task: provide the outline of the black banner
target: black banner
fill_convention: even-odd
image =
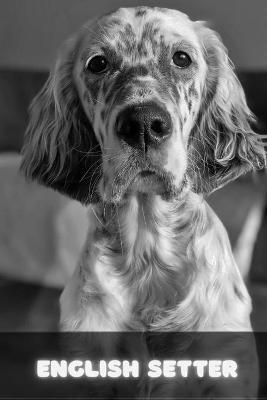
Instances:
[[[267,398],[267,344],[267,333],[135,333],[131,332],[117,333],[0,333],[0,399],[44,398],[49,399],[71,398],[82,399],[116,399],[149,398],[153,399],[240,398]]]

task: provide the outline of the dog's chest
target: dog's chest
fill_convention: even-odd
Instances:
[[[120,320],[123,325],[138,328],[149,328],[151,323],[177,304],[183,298],[187,279],[186,273],[185,258],[179,248],[178,243],[167,243],[165,239],[152,242],[150,236],[143,235],[137,243],[138,247],[119,255],[116,251],[109,250],[108,255],[100,256],[95,262],[94,269],[95,275],[99,285],[103,300],[102,305],[105,313],[109,313],[111,318]]]

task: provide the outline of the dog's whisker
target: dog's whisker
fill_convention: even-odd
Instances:
[[[94,173],[93,171],[94,174],[96,168],[102,168],[102,163],[100,159],[96,160],[90,167],[90,168],[87,169],[80,179],[80,183],[81,182],[85,181],[88,176],[93,169]]]

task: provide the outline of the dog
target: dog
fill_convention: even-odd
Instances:
[[[61,297],[61,329],[65,331],[123,331],[127,330],[148,331],[250,331],[251,300],[233,257],[226,229],[205,200],[210,193],[249,171],[266,167],[266,161],[264,149],[259,136],[252,129],[253,116],[247,105],[243,90],[219,36],[202,21],[191,21],[188,16],[178,11],[162,8],[137,7],[121,9],[89,22],[63,46],[49,78],[31,106],[29,123],[22,152],[23,158],[21,168],[26,176],[78,200],[88,206],[89,226],[86,242],[76,269]]]

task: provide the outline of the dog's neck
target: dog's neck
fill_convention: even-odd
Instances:
[[[170,201],[165,201],[158,195],[150,195],[141,193],[128,197],[126,201],[120,205],[108,204],[101,204],[92,210],[96,219],[95,238],[102,237],[106,238],[110,248],[118,255],[124,258],[124,266],[121,268],[133,267],[133,261],[136,273],[141,267],[138,262],[151,255],[152,250],[157,250],[165,262],[168,260],[170,265],[172,265],[171,256],[173,244],[181,255],[181,256],[190,239],[196,218],[198,222],[205,221],[205,207],[201,207],[202,199],[198,196],[190,193]]]

